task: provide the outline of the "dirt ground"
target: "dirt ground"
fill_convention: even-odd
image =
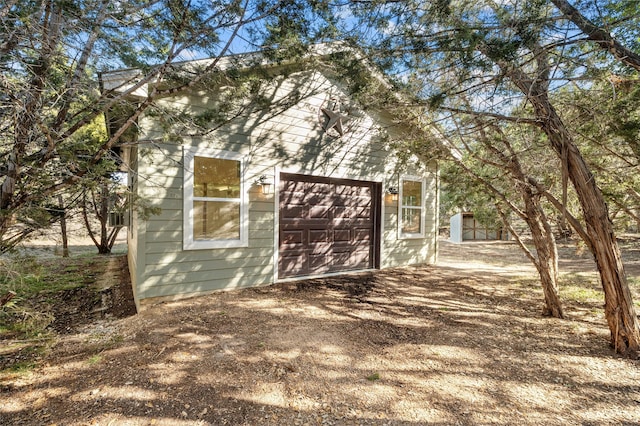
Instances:
[[[640,362],[617,357],[609,345],[593,263],[587,255],[577,255],[574,245],[562,247],[563,291],[567,320],[541,317],[542,294],[534,271],[514,243],[469,243],[454,245],[442,240],[438,265],[402,268],[335,278],[280,284],[263,288],[226,292],[152,306],[138,315],[103,319],[70,325],[38,368],[27,374],[0,376],[0,424],[41,425],[519,425],[640,425]],[[624,252],[636,299],[640,282],[640,251],[637,244]]]

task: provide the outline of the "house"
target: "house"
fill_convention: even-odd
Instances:
[[[473,212],[464,212],[456,214],[450,218],[450,241],[460,243],[464,241],[487,240],[510,240],[510,235],[506,229],[500,228],[493,228],[485,226],[475,218]]]
[[[402,135],[403,125],[388,112],[369,110],[351,99],[347,85],[331,67],[315,59],[312,63],[270,64],[257,54],[220,59],[216,66],[220,71],[231,70],[235,76],[258,71],[270,77],[261,84],[249,77],[234,82],[220,78],[155,100],[154,109],[138,120],[136,136],[124,144],[131,191],[148,206],[159,208],[160,214],[146,216],[132,208],[128,235],[129,265],[137,307],[159,298],[189,296],[219,290],[268,285],[280,281],[435,262],[437,249],[438,175],[436,162],[424,164],[413,158],[401,160],[390,146],[390,141]],[[132,87],[135,70],[126,70],[102,75],[102,86],[108,90],[125,90]],[[142,100],[155,87],[162,86],[163,82],[153,82],[131,89],[131,102]],[[208,61],[193,61],[183,65],[185,72],[195,72]],[[233,97],[240,92],[247,94],[250,100]]]

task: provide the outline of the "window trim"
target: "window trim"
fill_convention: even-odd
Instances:
[[[183,250],[213,249],[239,247],[248,247],[248,214],[247,197],[245,189],[245,162],[243,156],[238,153],[220,150],[215,150],[193,147],[184,147],[183,156],[184,161],[183,170],[184,174],[183,179]],[[214,158],[226,160],[240,161],[240,238],[231,240],[194,240],[193,231],[193,207],[194,201],[202,201],[201,197],[194,197],[194,169],[195,157],[199,157]]]
[[[422,176],[408,175],[402,175],[399,180],[398,219],[398,239],[414,239],[425,238],[426,223],[426,178]],[[404,206],[403,201],[403,183],[406,181],[421,182],[421,206]],[[418,233],[407,233],[402,231],[403,209],[408,208],[415,210],[420,210],[420,229]]]

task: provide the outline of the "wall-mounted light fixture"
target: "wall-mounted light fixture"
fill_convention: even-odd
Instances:
[[[391,195],[392,202],[393,201],[398,201],[398,194],[399,192],[397,187],[390,186],[387,190],[387,193]]]
[[[260,185],[262,188],[262,193],[266,195],[272,193],[273,187],[273,183],[270,178],[266,175],[262,175],[256,180],[255,185]]]

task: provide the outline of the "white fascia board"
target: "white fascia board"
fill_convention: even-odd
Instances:
[[[243,69],[259,66],[276,65],[264,56],[262,51],[213,58],[193,60],[172,63],[170,67],[175,71],[180,68],[186,72],[195,72],[215,64],[216,69],[224,71],[236,68]],[[143,78],[143,73],[138,69],[133,68],[113,71],[107,71],[100,74],[104,90],[112,90],[121,93],[126,93]],[[360,58],[360,54],[343,42],[332,42],[311,46],[307,57],[323,56],[343,51],[351,51]],[[155,84],[159,81],[155,78],[129,93],[133,96],[144,98],[148,95],[148,84]],[[277,65],[286,65],[286,61]]]
[[[103,91],[112,91],[118,93],[126,93],[133,97],[142,98],[146,98],[148,94],[148,84],[143,84],[138,87],[134,88],[139,82],[142,77],[142,71],[135,69],[128,69],[117,71],[105,72],[100,75]]]

